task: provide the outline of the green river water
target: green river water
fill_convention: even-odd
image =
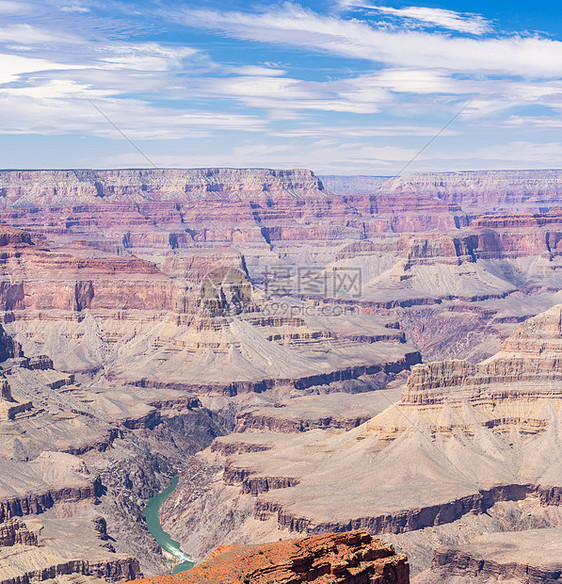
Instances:
[[[173,575],[193,567],[194,563],[189,556],[182,551],[178,542],[174,541],[163,529],[160,520],[160,509],[162,504],[171,494],[175,489],[178,483],[179,477],[175,477],[165,489],[153,497],[147,500],[147,504],[143,511],[145,517],[147,522],[147,527],[155,539],[162,548],[180,560],[182,562],[172,570]]]

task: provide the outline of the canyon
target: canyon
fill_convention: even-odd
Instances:
[[[212,447],[198,454],[192,463],[198,470],[184,473],[178,489],[162,507],[164,523],[176,537],[199,556],[205,556],[213,532],[206,522],[199,528],[201,509],[235,509],[230,522],[220,523],[220,538],[228,528],[231,540],[240,541],[264,531],[268,537],[365,529],[385,537],[407,552],[415,574],[430,569],[431,549],[436,539],[446,542],[463,522],[465,532],[516,531],[524,537],[525,525],[543,528],[546,540],[560,544],[560,449],[562,313],[560,305],[524,322],[504,343],[501,352],[478,364],[457,360],[414,366],[399,400],[354,429],[314,429],[303,432],[289,428],[246,428],[215,440]],[[420,574],[417,581],[423,582],[427,576]],[[349,488],[341,488],[353,477]]]
[[[528,577],[556,580],[560,525],[560,410],[562,386],[562,171],[415,174],[391,180],[381,177],[318,177],[309,170],[226,169],[0,171],[0,584],[27,584],[30,580],[91,583],[161,576],[171,565],[146,528],[142,510],[146,501],[179,474],[179,485],[160,510],[164,528],[199,563],[219,545],[223,559],[260,556],[268,542],[363,530],[382,538],[408,557],[414,582],[436,582],[451,572],[451,583],[509,578],[523,582]],[[501,556],[499,533],[522,559]],[[295,553],[293,543],[283,543],[270,554]],[[549,543],[543,554],[533,552],[543,535]]]

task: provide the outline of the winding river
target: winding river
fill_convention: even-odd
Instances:
[[[181,563],[173,568],[172,575],[189,569],[193,567],[194,563],[190,557],[181,550],[179,543],[173,540],[168,533],[163,530],[160,520],[160,509],[162,504],[171,494],[175,489],[178,483],[179,477],[175,477],[165,489],[153,497],[147,500],[147,504],[143,511],[145,517],[147,522],[147,527],[155,539],[162,548],[177,558]]]

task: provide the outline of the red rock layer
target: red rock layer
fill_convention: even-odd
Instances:
[[[407,584],[409,580],[409,568],[405,554],[396,554],[393,547],[372,537],[366,532],[358,531],[326,535],[259,545],[220,546],[207,559],[190,570],[173,576],[164,576],[135,581],[139,584],[294,584],[309,582],[320,584],[360,584]]]
[[[99,257],[82,257],[68,253],[60,253],[25,242],[15,244],[9,243],[1,248],[0,261],[0,310],[59,310],[80,311],[84,309],[113,309],[118,308],[172,310],[178,312],[190,311],[193,303],[184,287],[176,285],[171,278],[165,275],[152,263],[131,255],[126,257],[109,256]],[[17,353],[17,347],[9,347],[0,335],[0,353]],[[0,240],[5,232],[1,230]]]

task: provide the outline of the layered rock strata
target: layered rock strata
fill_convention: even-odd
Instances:
[[[436,306],[443,315],[467,305],[494,314],[512,310],[518,294],[537,297],[539,311],[560,286],[560,216],[554,212],[525,218],[495,217],[473,221],[455,204],[428,193],[377,192],[332,194],[308,171],[201,169],[197,170],[41,171],[6,171],[0,174],[5,207],[0,213],[0,223],[8,227],[0,240],[4,250],[0,302],[18,339],[30,338],[46,322],[79,322],[86,311],[102,311],[94,317],[99,326],[119,328],[115,321],[142,320],[145,329],[165,312],[198,329],[213,327],[201,295],[201,285],[208,273],[228,266],[247,276],[254,287],[250,305],[233,302],[242,292],[234,286],[224,286],[217,295],[244,312],[281,312],[277,301],[268,309],[261,294],[277,296],[267,284],[282,271],[289,273],[288,294],[319,303],[319,308],[330,311],[351,308],[370,313],[411,314],[420,319],[425,312],[416,307]],[[96,340],[96,350],[79,350],[84,363],[74,370],[92,373],[99,368],[100,353],[105,353],[128,332],[117,331],[111,340]],[[474,319],[465,317],[470,351],[477,351],[478,340],[494,338],[495,347],[510,327],[482,325],[479,335],[471,335]],[[326,290],[316,297],[300,286],[299,268],[320,270]],[[360,273],[360,285],[356,290],[338,286],[341,274]],[[456,339],[435,340],[427,355],[445,355]],[[369,330],[358,332],[353,338],[362,344],[378,337]],[[74,352],[74,347],[65,346],[47,351],[52,358]],[[308,307],[282,304],[283,317]],[[291,333],[272,331],[271,340],[287,339]],[[195,350],[201,350],[208,342],[195,340]],[[40,349],[27,343],[25,347],[29,355]],[[149,383],[154,376],[151,370],[143,371]],[[131,314],[140,310],[154,311],[152,315]],[[458,355],[467,351],[461,346],[453,349]],[[442,318],[443,332],[451,318]],[[494,352],[491,346],[480,352],[488,355]],[[452,326],[449,334],[459,334],[459,328]],[[495,299],[504,302],[488,308]]]
[[[31,206],[59,206],[92,202],[129,202],[197,200],[209,197],[217,199],[235,199],[251,196],[263,197],[283,194],[297,198],[311,194],[316,195],[323,194],[324,189],[320,181],[309,170],[227,169],[218,169],[103,170],[0,171],[0,193],[6,204],[20,207]]]
[[[417,581],[429,584],[440,582],[445,583],[453,582],[461,584],[467,583],[488,584],[505,581],[521,584],[555,583],[562,581],[562,530],[546,529],[536,529],[520,533],[498,533],[482,536],[459,548],[441,548],[436,551],[429,571],[420,575]]]
[[[0,547],[11,546],[16,544],[27,545],[37,545],[37,534],[34,532],[29,530],[24,522],[17,519],[12,519],[0,524]]]

